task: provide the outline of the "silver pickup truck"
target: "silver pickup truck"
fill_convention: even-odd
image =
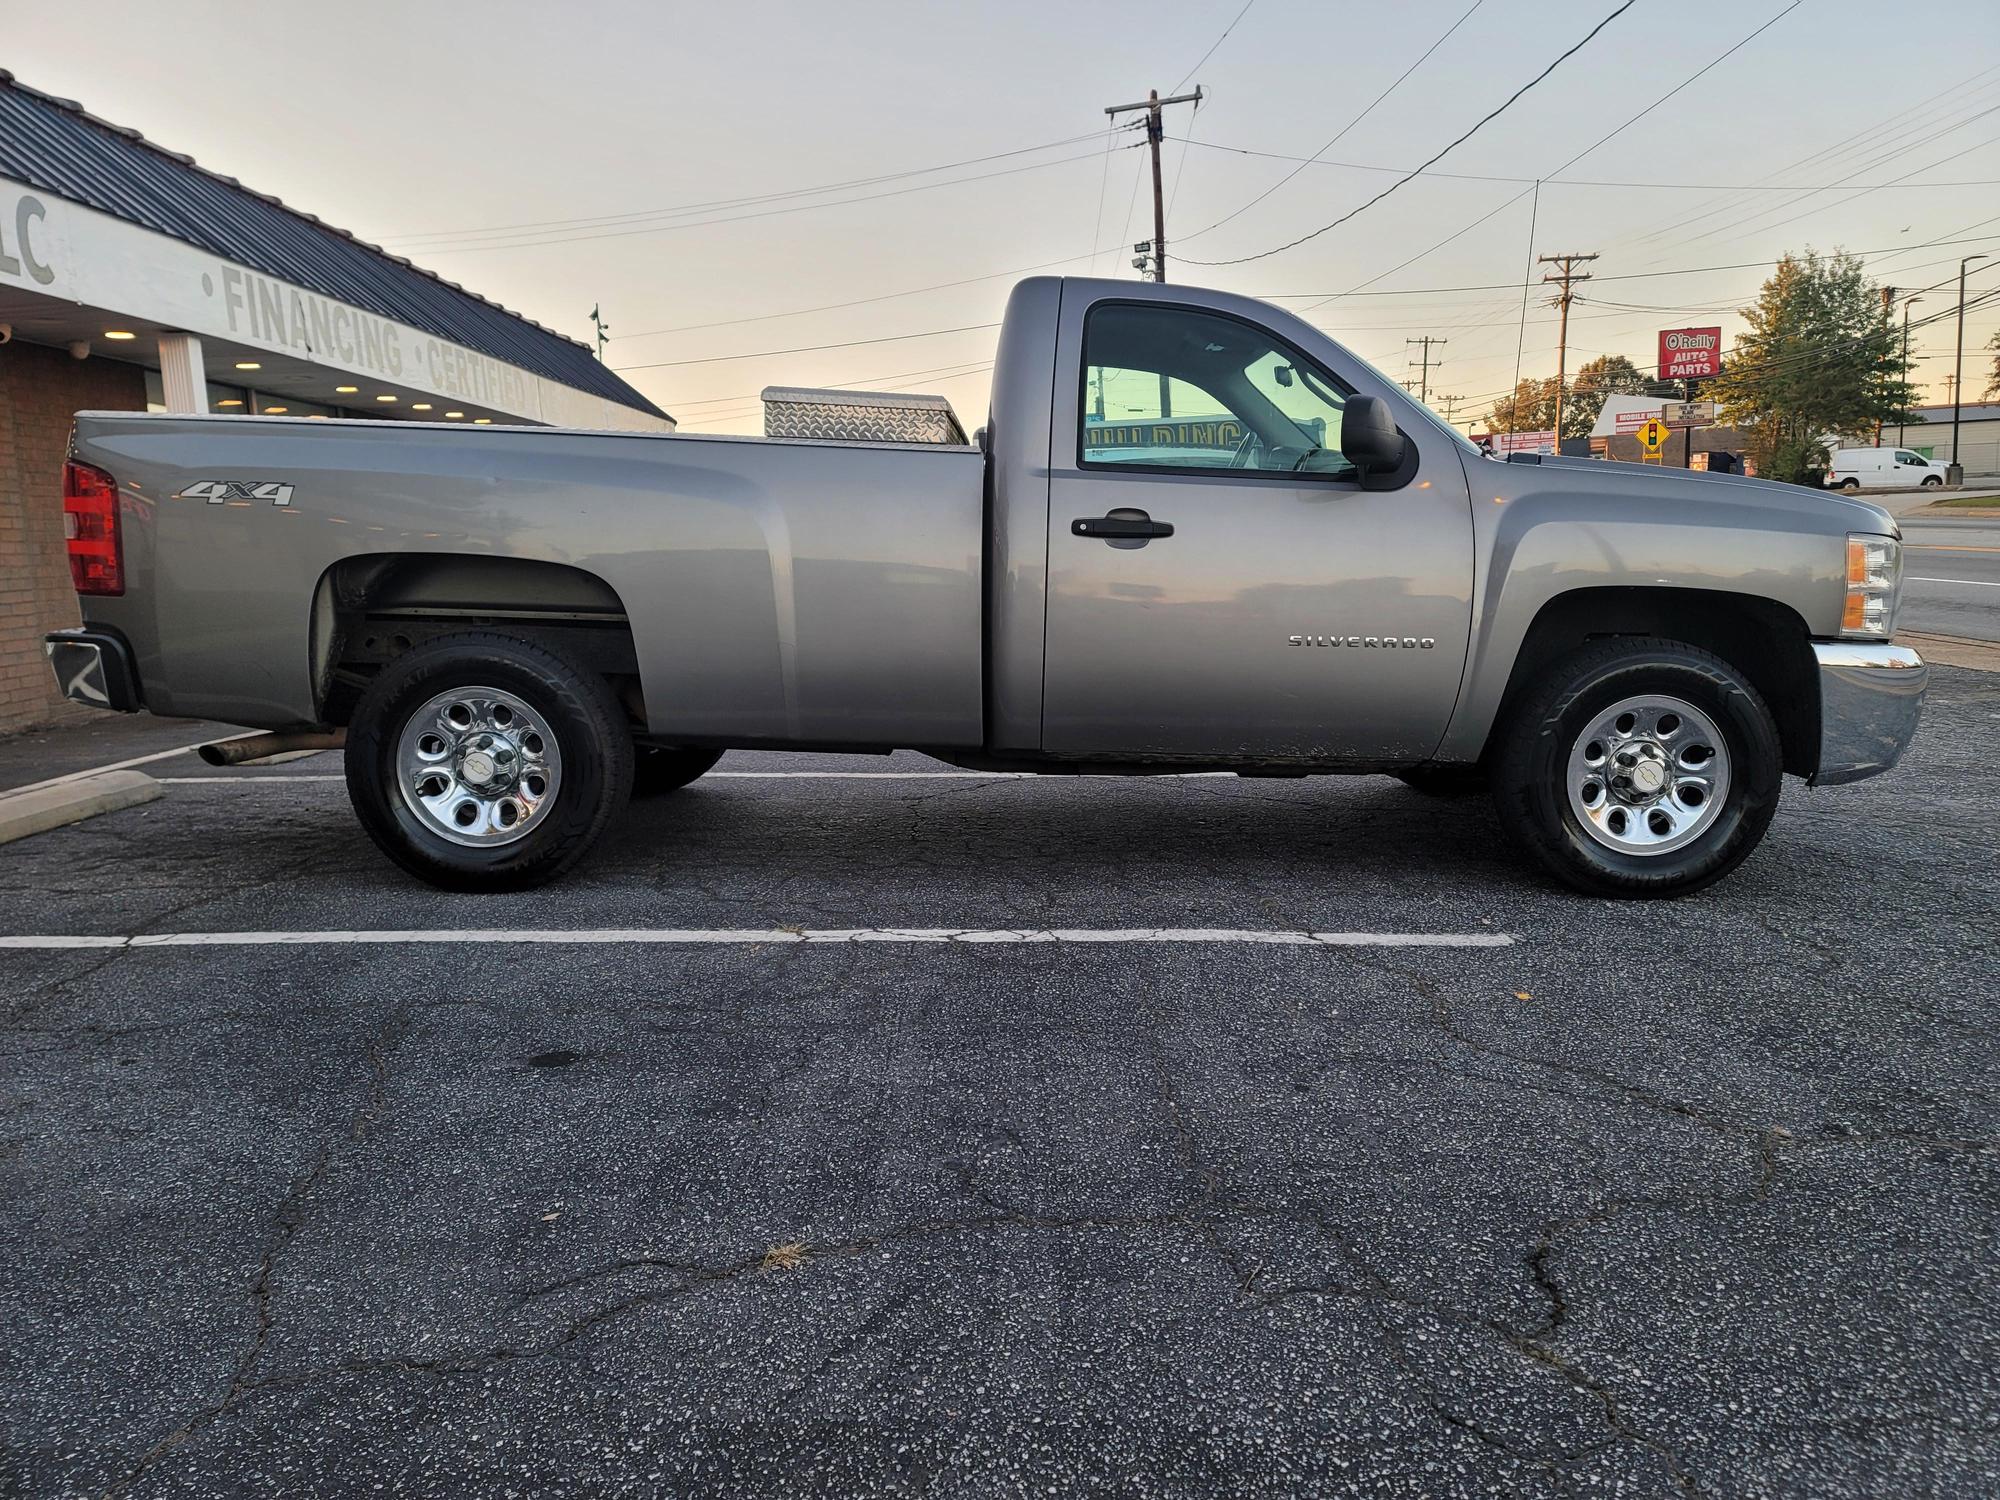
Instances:
[[[1783,773],[1834,784],[1888,770],[1915,731],[1928,669],[1891,640],[1902,573],[1897,525],[1876,506],[1757,480],[1574,459],[1495,461],[1314,326],[1260,301],[1175,285],[1036,277],[1014,290],[1000,337],[989,424],[973,447],[89,412],[78,415],[64,505],[85,626],[48,638],[57,677],[77,701],[331,736],[341,730],[355,812],[385,853],[421,879],[460,890],[523,887],[555,876],[582,856],[631,794],[685,786],[729,748],[922,752],[959,767],[1054,773],[1385,773],[1440,796],[1489,787],[1506,828],[1553,873],[1581,889],[1615,896],[1677,894],[1719,879],[1751,853],[1775,813]]]

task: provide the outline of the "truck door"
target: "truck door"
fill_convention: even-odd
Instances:
[[[1401,422],[1417,461],[1398,489],[1368,489],[1340,453],[1341,410],[1348,394],[1380,392],[1380,377],[1309,355],[1249,317],[1170,301],[1171,290],[1077,306],[1074,282],[1066,293],[1051,449],[1043,749],[1087,756],[1374,762],[1423,758],[1439,743],[1455,703],[1469,636],[1473,541],[1464,467],[1453,441],[1427,423]]]

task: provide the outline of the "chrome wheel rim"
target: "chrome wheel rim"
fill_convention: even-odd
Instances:
[[[1694,704],[1664,694],[1626,698],[1601,711],[1574,741],[1567,764],[1566,785],[1570,808],[1585,832],[1600,845],[1623,854],[1655,857],[1682,848],[1701,837],[1719,818],[1730,789],[1731,761],[1727,743],[1714,721]]]
[[[561,788],[561,758],[556,738],[543,715],[518,696],[491,686],[470,685],[435,696],[409,717],[399,738],[396,756],[397,785],[405,806],[427,830],[450,842],[467,847],[496,847],[522,839],[545,819]]]

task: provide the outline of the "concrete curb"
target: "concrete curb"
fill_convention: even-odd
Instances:
[[[1930,505],[1901,513],[1898,519],[1919,518],[1988,518],[2000,516],[2000,506],[1968,506]]]
[[[1951,666],[1990,672],[2000,672],[2000,643],[1954,636],[1901,630],[1896,637],[1897,643],[1909,645],[1918,651],[1927,664]]]
[[[148,802],[161,796],[164,790],[157,780],[138,772],[125,769],[0,795],[0,845],[102,814]]]

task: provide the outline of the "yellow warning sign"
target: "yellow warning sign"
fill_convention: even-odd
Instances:
[[[1669,434],[1669,429],[1664,422],[1656,418],[1648,421],[1637,429],[1637,436],[1643,450],[1647,456],[1655,456],[1660,453]]]

